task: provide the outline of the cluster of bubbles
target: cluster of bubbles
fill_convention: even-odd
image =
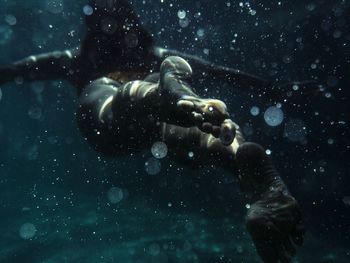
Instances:
[[[245,8],[247,9],[249,14],[253,16],[256,15],[256,10],[252,9],[249,2],[244,2],[246,3],[240,2],[239,5],[241,8]]]
[[[203,28],[199,28],[196,33],[198,38],[201,39],[203,39],[205,36],[205,30]]]
[[[160,159],[162,159],[166,157],[168,153],[168,149],[167,145],[163,142],[161,141],[157,141],[152,145],[151,150],[153,157],[148,158],[146,162],[145,163],[145,171],[150,175],[155,175],[159,173],[161,169],[161,164]]]
[[[277,106],[270,106],[264,113],[264,119],[265,121],[268,125],[273,127],[278,126],[282,123],[284,118],[284,114],[281,108]]]
[[[28,240],[28,239],[32,239],[36,234],[37,230],[35,226],[31,223],[26,223],[22,225],[19,230],[19,234],[21,238]]]
[[[64,9],[64,1],[62,0],[47,0],[46,3],[46,8],[49,12],[53,14],[57,14],[61,13]]]
[[[179,19],[179,23],[180,27],[185,28],[189,25],[190,21],[187,15],[187,12],[184,10],[179,10],[177,13],[177,15]]]
[[[124,193],[122,189],[117,187],[113,187],[109,189],[107,193],[107,197],[110,203],[115,204],[116,204],[122,201],[124,197]]]

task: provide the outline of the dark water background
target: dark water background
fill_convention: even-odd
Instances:
[[[244,227],[245,203],[232,177],[216,168],[191,169],[181,166],[166,158],[162,160],[162,171],[156,176],[148,175],[144,168],[145,161],[151,156],[150,149],[141,154],[119,158],[106,158],[91,150],[80,135],[75,122],[76,94],[73,86],[63,80],[28,83],[17,82],[1,86],[0,114],[0,262],[260,262]],[[277,79],[282,82],[313,79],[319,81],[324,90],[322,95],[301,98],[302,108],[282,108],[285,116],[282,124],[274,128],[264,123],[263,112],[272,104],[266,99],[252,98],[250,93],[220,84],[208,84],[209,95],[223,99],[228,105],[249,139],[259,142],[271,151],[277,167],[302,206],[308,228],[305,244],[300,250],[296,262],[350,262],[350,181],[349,134],[350,42],[350,1],[255,1],[243,2],[226,0],[178,1],[136,1],[134,4],[147,28],[153,33],[158,45],[191,53],[221,64],[238,68],[271,79]],[[78,46],[84,34],[83,11],[85,1],[51,0],[0,0],[0,63],[5,64],[32,54]],[[115,205],[109,201],[107,194],[112,187],[123,189],[123,199]],[[28,222],[37,229],[33,238],[25,239],[19,233]],[[188,21],[179,21],[178,10],[186,10]],[[249,110],[254,106],[260,107],[261,114],[252,117]],[[286,134],[286,128],[295,127]]]

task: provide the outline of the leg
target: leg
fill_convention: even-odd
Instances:
[[[236,130],[236,137],[233,143],[229,146],[222,145],[221,141],[211,135],[203,133],[197,128],[184,128],[165,124],[162,132],[164,140],[171,146],[178,145],[177,147],[186,149],[187,152],[196,149],[198,153],[202,155],[200,160],[207,163],[211,158],[213,163],[223,165],[227,170],[232,171],[235,167],[239,169],[239,179],[242,190],[246,193],[247,199],[250,205],[246,219],[248,230],[256,246],[257,251],[265,263],[290,262],[295,253],[295,249],[293,243],[301,246],[303,239],[304,229],[300,212],[297,202],[291,195],[262,147],[258,144],[245,142],[238,126],[234,123]],[[189,158],[184,155],[178,155],[179,158]]]
[[[144,112],[142,112],[140,107],[133,108],[129,100],[124,99],[127,97],[123,92],[127,91],[130,85],[127,84],[123,86],[113,80],[106,78],[100,78],[84,88],[79,98],[79,107],[77,111],[77,117],[78,125],[85,138],[95,150],[107,155],[114,156],[118,154],[123,154],[140,150],[149,145],[159,136],[159,126],[156,125],[154,120]]]

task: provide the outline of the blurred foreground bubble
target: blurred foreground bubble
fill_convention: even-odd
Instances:
[[[8,43],[11,39],[13,34],[12,28],[11,30],[10,26],[6,25],[0,25],[0,45],[4,45]]]
[[[2,94],[3,96],[2,91],[0,87],[0,102],[2,98]]]
[[[6,15],[5,20],[8,25],[13,26],[17,24],[17,20],[15,16],[10,14],[8,15]]]
[[[31,119],[38,120],[42,117],[42,112],[41,108],[37,107],[32,107],[28,110],[28,114]]]
[[[260,107],[254,106],[252,107],[251,107],[250,111],[251,115],[256,116],[260,114],[260,109],[258,108]]]
[[[177,13],[178,18],[180,19],[184,19],[186,16],[187,15],[185,10],[179,10]]]
[[[153,156],[158,159],[161,159],[167,156],[168,150],[167,145],[163,142],[158,141],[160,142],[155,142],[152,146],[151,151]]]
[[[61,13],[64,9],[64,4],[63,0],[47,0],[46,3],[46,8],[50,13],[57,14]]]
[[[279,108],[275,106],[271,106],[265,111],[264,115],[264,119],[266,123],[270,126],[274,127],[279,125],[283,122],[284,116],[283,111]]]
[[[139,42],[138,36],[134,33],[128,33],[125,37],[125,43],[128,48],[134,48],[138,46]]]
[[[110,17],[105,17],[107,18],[103,18],[100,24],[101,30],[106,34],[111,35],[115,33],[118,27],[117,22],[114,18]]]
[[[161,164],[159,160],[153,157],[150,157],[145,163],[145,168],[146,172],[150,175],[155,175],[159,173],[161,169]]]
[[[294,142],[301,142],[305,140],[306,139],[307,131],[305,123],[300,119],[290,119],[285,125],[284,132],[284,136],[288,138],[290,140]]]
[[[187,17],[183,19],[178,20],[180,21],[179,22],[180,27],[185,28],[189,26],[190,22],[190,21]]]
[[[160,248],[161,249],[159,245],[156,243],[154,243],[150,245],[148,251],[150,255],[155,256],[159,255],[160,251],[161,252]]]
[[[89,5],[85,5],[83,8],[83,13],[88,16],[92,15],[93,13],[93,8]]]
[[[350,196],[345,196],[342,201],[343,201],[343,202],[346,206],[350,206]]]
[[[201,39],[203,39],[205,36],[205,30],[201,28],[199,29],[198,29],[196,33],[197,33],[197,37]]]
[[[35,226],[31,223],[25,223],[20,227],[19,232],[20,237],[24,239],[30,239],[34,237],[36,233],[37,230]]]
[[[121,188],[115,187],[113,187],[108,190],[107,195],[108,200],[113,204],[119,203],[123,198],[124,197],[123,190]]]

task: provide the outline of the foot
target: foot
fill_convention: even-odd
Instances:
[[[232,143],[235,135],[235,127],[232,121],[228,120],[229,114],[228,114],[226,105],[222,101],[214,99],[203,99],[193,92],[191,88],[186,81],[192,74],[192,69],[188,62],[180,57],[172,56],[164,60],[160,69],[160,79],[159,92],[161,96],[163,113],[165,116],[165,121],[169,123],[185,127],[192,127],[196,126],[201,130],[218,138],[222,138],[222,142],[228,145]]]
[[[220,138],[223,144],[228,145],[232,143],[234,139],[235,135],[235,126],[232,120],[228,119],[229,115],[226,105],[222,101],[214,99],[202,99],[197,97],[189,96],[182,96],[176,104],[176,109],[175,111],[179,114],[179,118],[181,121],[182,126],[197,126],[201,130],[206,133],[211,134],[216,138]]]
[[[270,189],[269,194],[250,206],[246,219],[247,227],[255,245],[258,253],[265,263],[287,263],[291,262],[296,253],[295,245],[302,245],[305,230],[299,207],[295,198],[290,195],[287,190]]]

